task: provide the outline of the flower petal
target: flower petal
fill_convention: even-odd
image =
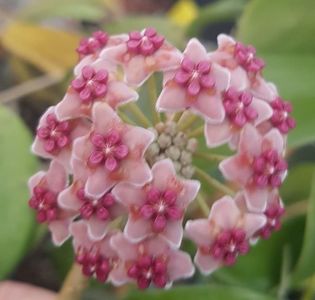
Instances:
[[[178,221],[172,221],[174,222],[168,221],[168,222],[165,229],[160,235],[171,244],[176,248],[178,248],[180,247],[183,235],[183,233],[182,220]]]
[[[245,125],[243,130],[240,136],[240,139],[239,148],[241,152],[254,156],[261,154],[262,138],[261,136],[256,128],[250,124],[246,124],[248,125]]]
[[[145,160],[142,158],[138,160],[129,160],[124,163],[123,167],[124,181],[127,181],[135,185],[140,186],[141,186],[148,182],[152,179],[152,174],[150,169],[148,165]]]
[[[81,107],[81,101],[78,94],[70,89],[65,95],[61,102],[58,103],[55,111],[57,116],[59,120],[63,120],[75,118],[86,115],[82,112]]]
[[[131,241],[135,243],[140,241],[144,239],[149,236],[152,232],[152,230],[150,222],[142,218],[134,218],[130,216],[125,226],[124,231],[125,236]]]
[[[146,194],[143,189],[134,186],[128,183],[120,183],[116,185],[112,191],[113,196],[115,197],[118,202],[127,207],[135,206],[140,206],[145,202]]]
[[[196,255],[194,261],[196,265],[202,274],[207,275],[211,274],[213,272],[221,266],[220,261],[218,260],[213,259],[212,256],[208,255],[204,255],[198,250]]]
[[[177,85],[171,85],[173,86],[166,85],[163,89],[157,100],[156,105],[156,107],[157,111],[162,112],[162,111],[169,112],[175,112],[185,110],[185,109],[190,107],[190,105],[186,99],[186,94],[185,90]]]
[[[118,233],[112,237],[110,243],[112,247],[117,253],[120,259],[127,261],[130,260],[134,260],[136,259],[138,255],[137,246],[129,242],[125,236],[121,233]]]
[[[93,216],[87,221],[88,229],[88,235],[94,240],[100,240],[104,238],[108,231],[108,222],[101,220],[94,216]]]
[[[70,220],[68,219],[64,219],[66,220],[57,220],[50,223],[49,224],[49,231],[50,229],[52,235],[52,239],[53,243],[57,246],[61,246],[70,236],[69,225],[70,227]]]
[[[258,116],[255,120],[255,126],[256,126],[267,120],[272,116],[273,112],[273,111],[270,105],[267,103],[266,102],[254,97],[251,104],[251,107],[255,109],[255,110],[258,114]]]
[[[266,209],[268,197],[268,190],[263,188],[250,187],[250,188],[245,189],[245,198],[247,206],[249,210],[249,211],[254,212],[261,213]]]
[[[215,63],[214,62],[211,66],[211,70],[210,74],[214,77],[215,81],[215,88],[220,92],[227,90],[227,89],[230,85],[231,76],[229,71],[227,70],[229,69],[224,68],[219,65]]]
[[[115,182],[114,180],[110,178],[108,171],[104,168],[102,167],[98,167],[88,178],[87,182],[86,183],[85,190],[86,194],[91,196],[94,197],[100,197],[105,193],[112,187],[114,186]]]
[[[252,214],[249,213],[244,215],[244,229],[246,233],[247,238],[249,238],[251,237],[260,229],[266,224],[266,218],[264,215]]]
[[[58,203],[62,208],[72,210],[77,211],[80,209],[81,205],[81,203],[79,199],[77,198],[76,194],[77,188],[76,190],[75,185],[71,185],[71,186],[61,192],[58,197]]]
[[[145,80],[149,77],[152,72],[148,71],[148,69],[146,66],[145,59],[146,58],[141,55],[136,55],[130,59],[128,63],[126,63],[124,67],[125,73],[125,81],[129,84],[134,86],[138,86],[142,85]]]
[[[285,144],[284,140],[281,134],[278,129],[272,128],[263,138],[263,150],[273,149],[277,151],[279,153],[277,154],[282,154],[284,150]]]
[[[193,38],[189,40],[186,47],[184,51],[184,55],[186,55],[191,60],[195,63],[197,63],[201,61],[202,60],[206,60],[207,58],[207,52],[204,46],[200,43],[198,39],[194,38]]]
[[[128,103],[132,101],[136,101],[139,97],[138,93],[134,90],[129,87],[124,83],[120,81],[113,80],[108,83],[108,93],[106,96],[107,103],[114,109],[123,104],[124,104]]]
[[[194,220],[188,220],[185,226],[185,232],[188,237],[198,245],[210,244],[212,240],[212,236],[210,224],[208,219],[198,219]]]
[[[58,193],[64,189],[66,187],[67,183],[67,174],[63,166],[57,162],[53,160],[50,165],[50,166],[46,175],[47,182],[49,187],[53,192]]]
[[[129,152],[132,152],[139,151],[141,156],[143,155],[149,146],[153,141],[155,137],[153,133],[149,130],[145,129],[141,127],[133,126],[128,126],[124,132],[123,133],[122,142],[128,146]]]
[[[170,183],[173,178],[176,177],[176,172],[173,164],[171,160],[169,159],[164,159],[162,160],[157,162],[153,165],[152,170],[153,179],[152,183],[157,189],[162,190],[163,190],[170,186]]]
[[[39,172],[38,172],[31,177],[29,178],[28,183],[28,187],[31,194],[32,194],[32,192],[35,186],[37,186],[44,177],[45,177],[46,173],[47,172],[41,171]]]
[[[168,265],[168,273],[170,281],[174,281],[179,279],[182,278],[187,278],[192,277],[195,271],[195,269],[190,256],[188,253],[181,251],[173,251],[170,255],[170,257]]]
[[[207,146],[211,148],[219,146],[224,144],[230,140],[232,135],[232,129],[231,125],[229,121],[226,120],[220,124],[213,124],[207,123],[205,126],[205,135]]]

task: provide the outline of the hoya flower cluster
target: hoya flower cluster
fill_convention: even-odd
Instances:
[[[250,249],[252,240],[269,237],[272,232],[280,228],[280,219],[284,212],[283,204],[278,192],[287,172],[287,164],[284,158],[287,134],[295,126],[289,103],[281,99],[274,85],[264,80],[262,73],[264,62],[257,58],[253,47],[244,45],[223,34],[218,36],[218,49],[209,53],[197,39],[191,39],[182,53],[151,27],[139,32],[110,36],[104,32],[96,32],[89,38],[82,40],[77,49],[79,61],[74,70],[74,77],[63,99],[55,106],[48,108],[40,119],[32,149],[36,155],[50,160],[48,171],[40,171],[29,179],[30,198],[29,205],[35,210],[38,222],[48,224],[54,243],[60,245],[72,237],[77,264],[81,264],[84,275],[117,285],[134,281],[141,290],[152,285],[159,288],[169,287],[176,280],[193,276],[195,269],[190,255],[180,249],[184,236],[194,242],[198,248],[193,262],[202,273],[209,274],[221,266],[234,264],[239,255],[245,255]],[[151,123],[136,105],[140,87],[152,80],[155,72],[163,75],[162,89],[156,99],[140,99],[151,103],[156,117]],[[225,144],[235,153],[221,160],[218,167],[227,182],[219,183],[206,172],[207,161],[203,161],[204,171],[193,164],[197,158],[212,156],[212,149]],[[222,185],[230,192],[214,202],[207,217],[186,221],[191,215],[191,202],[214,187],[222,194]],[[135,111],[140,121],[138,126],[123,113]],[[205,141],[208,150],[200,155],[199,145]],[[198,131],[197,124],[201,124],[203,129]],[[204,177],[200,186],[200,174]]]

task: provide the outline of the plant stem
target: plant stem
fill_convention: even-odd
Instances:
[[[232,196],[236,193],[235,192],[227,186],[223,184],[211,176],[201,169],[196,167],[195,171],[195,175],[200,179],[205,181],[211,186],[221,192]]]
[[[161,122],[161,117],[159,113],[156,110],[157,92],[155,79],[154,75],[151,75],[149,79],[147,81],[147,88],[150,100],[151,106],[151,111],[154,125],[160,122]]]
[[[301,215],[306,214],[308,207],[308,201],[306,200],[302,200],[288,206],[286,208],[285,214],[283,218],[283,221],[286,221],[293,218]]]
[[[205,215],[206,216],[208,216],[210,212],[210,210],[204,196],[199,192],[197,196],[197,200],[200,208]]]
[[[309,280],[309,282],[304,293],[303,297],[300,299],[305,300],[312,300],[313,298],[313,296],[315,292],[315,273]]]
[[[203,158],[204,159],[212,162],[213,161],[221,161],[227,158],[226,156],[218,154],[208,153],[199,152],[195,152],[194,155],[195,156],[199,158]]]
[[[204,133],[204,125],[201,126],[195,129],[186,135],[190,138],[193,137],[198,137]]]
[[[174,113],[172,116],[171,121],[175,122],[176,124],[178,122],[181,117],[183,113],[184,112],[177,112],[179,113]]]
[[[133,125],[136,125],[134,121],[129,118],[124,112],[120,111],[118,111],[118,114],[121,119],[125,122]]]
[[[126,108],[130,109],[130,110],[135,116],[138,120],[142,126],[147,127],[151,127],[152,125],[150,121],[144,114],[140,109],[135,103],[130,103],[126,105]]]
[[[189,113],[191,112],[185,111],[181,116],[179,120],[178,121],[177,126],[180,131],[183,131],[190,127],[195,121],[198,117],[196,115]]]
[[[81,272],[80,266],[78,264],[74,263],[71,268],[64,282],[62,287],[57,296],[56,300],[79,300],[81,297],[81,295],[84,290],[87,286],[88,282],[88,280]]]

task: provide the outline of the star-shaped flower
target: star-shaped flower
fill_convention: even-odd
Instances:
[[[222,101],[222,93],[229,87],[230,75],[228,70],[221,67],[217,64],[210,61],[205,48],[197,39],[191,39],[188,43],[180,63],[175,70],[167,73],[164,79],[164,87],[157,101],[156,107],[158,111],[173,112],[184,111],[182,110],[189,109],[205,118],[208,121],[212,123],[219,123],[223,121],[225,113]]]
[[[256,128],[248,124],[244,128],[240,136],[239,148],[237,154],[231,157],[226,159],[220,163],[219,167],[225,178],[234,182],[245,188],[245,196],[249,210],[256,212],[263,212],[266,208],[268,196],[271,191],[281,185],[287,173],[287,164],[283,157],[284,145],[284,140],[278,129],[273,129],[263,136],[258,131]]]
[[[123,123],[115,112],[106,103],[97,103],[93,106],[92,115],[93,126],[89,134],[76,140],[74,144],[73,157],[81,162],[89,173],[85,189],[86,194],[93,197],[102,197],[106,192],[116,184],[120,182],[128,182],[138,185],[142,185],[151,180],[152,177],[150,169],[144,158],[144,154],[147,148],[154,139],[154,134],[150,131],[143,128],[129,125]]]
[[[158,234],[176,247],[180,246],[183,234],[182,223],[185,211],[189,203],[193,201],[197,194],[200,186],[200,182],[193,180],[184,180],[177,177],[172,161],[168,159],[164,159],[154,164],[152,168],[152,180],[143,187],[125,183],[118,184],[113,190],[113,194],[117,200],[129,210],[129,216],[128,221],[125,227],[125,235],[132,241],[137,242],[151,235]]]
[[[136,282],[138,287],[141,289],[146,289],[152,284],[158,288],[166,288],[171,286],[173,281],[183,278],[191,277],[194,273],[194,267],[188,254],[182,251],[180,251],[169,246],[167,242],[158,237],[150,238],[138,243],[131,243],[121,232],[112,237],[111,242],[112,247],[117,253],[121,261],[119,267],[113,270],[111,274],[111,279],[114,285],[121,285],[128,282]]]
[[[231,266],[236,262],[238,255],[245,255],[249,250],[249,241],[253,234],[263,227],[266,222],[266,218],[262,215],[247,213],[243,213],[237,206],[234,199],[229,196],[225,196],[214,203],[211,209],[208,219],[189,220],[186,224],[185,230],[188,237],[197,244],[198,249],[194,260],[196,265],[202,273],[207,275],[211,273],[221,266],[226,265]]]

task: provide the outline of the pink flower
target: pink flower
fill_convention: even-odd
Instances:
[[[87,177],[85,170],[82,170],[83,165],[74,159],[72,163],[74,171],[74,175],[73,184],[59,194],[58,201],[61,208],[72,210],[77,216],[84,220],[87,226],[90,238],[98,240],[104,238],[108,231],[109,223],[124,213],[123,207],[117,203],[115,198],[110,191],[107,192],[100,197],[93,197],[86,194],[84,190],[85,184]]]
[[[172,248],[162,239],[158,237],[151,238],[135,244],[130,242],[121,232],[111,238],[111,244],[115,252],[116,250],[121,261],[119,267],[112,271],[111,278],[114,285],[121,285],[128,282],[136,282],[140,289],[146,289],[152,284],[158,288],[167,288],[171,286],[173,281],[183,278],[191,277],[194,273],[194,267],[188,254],[184,252]]]
[[[278,128],[281,133],[283,134],[287,134],[291,129],[295,128],[296,124],[295,120],[289,115],[292,111],[292,107],[291,103],[288,102],[283,100],[279,97],[278,97],[270,103],[270,104],[273,109],[273,114],[271,118],[271,122],[274,127]]]
[[[110,279],[111,270],[116,267],[118,263],[118,259],[116,253],[110,245],[110,241],[111,237],[116,233],[114,232],[109,232],[106,236],[99,240],[92,240],[88,233],[88,228],[87,224],[83,221],[79,221],[71,224],[70,230],[73,237],[73,244],[76,258],[76,262],[82,266],[82,272],[85,276],[90,277],[96,277],[97,280],[103,283]]]
[[[229,266],[235,263],[239,255],[245,255],[249,250],[249,240],[253,234],[263,227],[266,222],[266,218],[262,215],[247,213],[242,213],[236,205],[234,199],[228,196],[225,196],[214,203],[211,209],[208,219],[189,220],[186,224],[185,230],[188,237],[197,244],[198,249],[194,260],[196,265],[202,273],[207,275],[211,273],[221,266],[225,265]]]
[[[187,45],[182,59],[176,70],[170,72],[165,75],[164,87],[157,101],[156,107],[158,111],[175,112],[190,109],[203,117],[210,122],[215,123],[219,123],[223,121],[224,117],[224,108],[222,102],[222,93],[228,88],[230,77],[229,72],[215,63],[212,63],[208,58],[206,50],[200,42],[196,39],[191,39]]]
[[[136,100],[139,97],[137,93],[123,82],[118,80],[114,70],[109,69],[107,63],[100,59],[99,59],[90,65],[83,67],[80,74],[73,80],[69,89],[62,101],[56,106],[56,114],[61,120],[83,116],[89,117],[94,102],[106,102],[114,109],[121,104]]]
[[[171,70],[179,64],[181,54],[177,49],[165,41],[164,37],[158,34],[154,28],[147,28],[140,32],[137,31],[131,32],[125,38],[125,42],[115,47],[111,47],[104,50],[101,54],[102,58],[122,64],[125,72],[125,80],[132,85],[139,86],[154,72]]]
[[[249,210],[255,212],[263,212],[266,208],[267,201],[269,192],[281,185],[286,175],[287,164],[282,156],[284,149],[284,140],[280,133],[277,129],[273,129],[263,136],[258,132],[256,128],[248,124],[244,128],[240,136],[239,148],[237,154],[221,162],[219,167],[225,178],[234,182],[245,188],[245,196]]]
[[[89,130],[89,123],[83,120],[76,119],[65,121],[60,121],[57,117],[55,111],[55,107],[49,107],[40,120],[37,129],[37,134],[32,146],[32,151],[36,154],[44,158],[48,158],[55,159],[62,164],[69,170],[70,168],[70,159],[73,141],[78,137],[85,135]]]
[[[264,100],[271,101],[273,95],[273,91],[269,84],[265,81],[261,75],[261,73],[264,67],[264,63],[262,59],[256,57],[256,49],[252,46],[246,46],[239,42],[237,42],[231,37],[224,34],[220,34],[217,39],[218,41],[218,49],[210,54],[209,59],[230,70],[231,74],[231,86],[232,86],[240,90],[246,89],[250,89],[254,96]]]
[[[247,91],[238,92],[235,88],[231,87],[224,94],[223,99],[223,103],[225,111],[225,117],[222,123],[218,124],[213,124],[207,123],[205,127],[205,136],[208,147],[216,147],[229,141],[231,148],[236,148],[241,130],[248,122],[256,126],[269,119],[272,115],[272,110],[269,104],[264,101],[257,98],[253,97],[251,93]]]
[[[117,183],[123,181],[138,185],[142,185],[151,180],[151,171],[144,158],[144,154],[147,148],[154,139],[154,134],[150,131],[139,127],[128,125],[123,123],[118,116],[107,104],[102,103],[98,103],[93,106],[92,115],[93,126],[91,132],[87,135],[76,140],[74,144],[73,157],[81,162],[89,174],[85,188],[86,194],[95,197],[100,197]]]
[[[129,216],[124,233],[132,242],[137,242],[151,235],[158,234],[173,245],[179,247],[181,242],[183,233],[182,224],[184,213],[189,203],[193,201],[197,194],[200,186],[200,182],[193,180],[185,180],[177,178],[173,163],[168,159],[164,159],[154,164],[152,168],[152,181],[143,186],[137,186],[127,183],[119,183],[113,190],[113,194],[117,200],[128,208],[129,212]]]
[[[60,192],[66,188],[67,184],[67,174],[64,168],[56,161],[52,161],[47,172],[41,171],[32,176],[28,181],[28,185],[31,196],[29,202],[29,206],[36,211],[37,219],[38,223],[47,223],[52,234],[53,242],[57,245],[61,245],[70,237],[69,226],[74,216],[72,212],[63,210],[60,208],[57,202],[57,198]]]

